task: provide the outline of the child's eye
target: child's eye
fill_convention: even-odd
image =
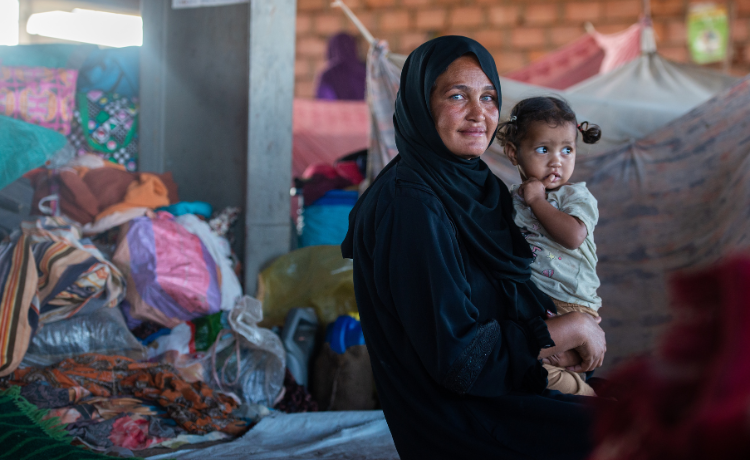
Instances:
[[[572,153],[572,148],[568,147],[566,147],[562,149],[562,153],[566,155]]]
[[[548,150],[547,151],[547,147],[542,146],[535,149],[535,152],[538,153],[542,154],[546,154]]]

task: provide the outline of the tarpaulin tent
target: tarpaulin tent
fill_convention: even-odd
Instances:
[[[602,34],[594,30],[592,25],[590,32],[571,43],[547,55],[523,68],[505,74],[504,77],[526,83],[554,89],[565,89],[598,74],[608,72],[638,57],[641,51],[641,35],[645,27],[645,23],[639,22],[625,30],[614,34]]]

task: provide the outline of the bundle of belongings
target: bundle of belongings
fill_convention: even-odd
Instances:
[[[320,163],[311,164],[307,167],[301,177],[295,179],[296,192],[302,198],[297,204],[297,230],[299,238],[298,246],[303,247],[319,245],[337,245],[344,239],[348,226],[348,215],[358,198],[358,187],[364,180],[367,164],[367,150],[361,150],[345,156],[332,164]]]

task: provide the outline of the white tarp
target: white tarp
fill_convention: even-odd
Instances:
[[[345,412],[326,412],[291,414],[275,413],[265,418],[242,437],[232,442],[197,450],[185,450],[149,458],[154,460],[159,459],[194,460],[218,459],[227,460],[257,460],[278,459],[301,460],[342,459],[373,460],[400,460],[382,411],[347,411]]]

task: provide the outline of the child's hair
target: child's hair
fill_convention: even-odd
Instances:
[[[552,126],[556,126],[567,123],[573,123],[581,133],[583,142],[589,144],[596,143],[601,137],[601,130],[598,125],[592,124],[586,121],[578,124],[575,113],[565,101],[554,97],[533,97],[521,101],[515,105],[511,112],[509,121],[504,122],[499,125],[496,136],[502,145],[511,144],[518,148],[520,142],[526,135],[532,123],[542,121]]]

